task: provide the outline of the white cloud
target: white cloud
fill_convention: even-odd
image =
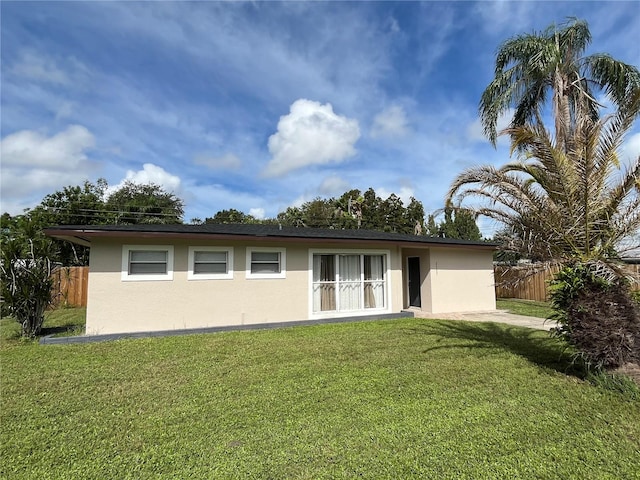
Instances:
[[[640,133],[636,133],[631,135],[622,146],[621,151],[620,157],[622,162],[631,162],[636,160],[640,155]]]
[[[273,202],[254,194],[245,191],[235,190],[224,186],[220,184],[212,183],[198,185],[193,180],[185,181],[183,187],[184,194],[181,198],[185,201],[186,207],[185,218],[190,219],[196,217],[203,219],[214,216],[218,211],[228,209],[235,209],[255,216],[259,215],[263,210],[265,217],[267,214],[267,209]],[[269,212],[270,215],[274,215],[278,212]],[[266,205],[262,208],[260,205]]]
[[[32,80],[62,85],[69,85],[71,82],[69,77],[65,71],[61,70],[53,59],[31,50],[23,51],[19,60],[13,66],[11,70],[15,75]]]
[[[413,188],[408,186],[401,186],[399,190],[391,191],[383,187],[375,188],[376,194],[383,200],[385,200],[393,193],[401,199],[405,207],[409,204],[411,197],[415,197],[415,193]]]
[[[291,105],[289,114],[281,117],[278,123],[278,131],[269,137],[268,146],[273,159],[267,164],[264,174],[271,177],[281,176],[291,171],[312,165],[322,165],[332,163],[339,163],[356,154],[354,145],[360,136],[360,132],[357,120],[335,114],[331,105],[304,99],[299,99]]]
[[[41,133],[31,130],[23,130],[9,135],[4,138],[0,145],[3,166],[37,167],[71,169],[88,160],[85,151],[93,147],[95,143],[94,137],[85,127],[78,125],[71,125],[65,130],[51,137],[47,137]]]
[[[195,164],[207,167],[214,170],[237,170],[242,166],[242,162],[238,156],[228,153],[219,157],[203,154],[199,154],[195,156],[194,161]]]
[[[316,197],[311,196],[306,193],[303,193],[293,200],[289,206],[292,207],[296,208],[300,208],[303,204],[314,199]]]
[[[74,103],[66,101],[64,101],[57,110],[55,116],[55,120],[58,121],[62,120],[62,119],[71,117],[74,113],[75,107]]]
[[[318,188],[319,193],[324,196],[332,196],[336,195],[341,194],[348,190],[350,186],[347,181],[335,175],[324,178],[322,182]]]
[[[469,140],[477,142],[488,141],[487,137],[483,134],[483,129],[480,118],[478,118],[468,125],[467,130],[467,136]]]
[[[541,13],[541,3],[525,2],[499,1],[493,2],[480,2],[473,7],[480,20],[481,26],[489,35],[502,36],[505,31],[512,35],[513,32],[522,33],[526,33],[530,28],[531,21],[537,16],[548,12]]]
[[[409,130],[408,121],[404,109],[398,105],[393,105],[375,116],[371,132],[371,136],[374,138],[379,138],[383,137],[392,138],[402,137],[408,134]]]
[[[95,141],[94,137],[84,126],[72,125],[65,130],[49,137],[39,132],[28,130],[23,130],[6,136],[0,143],[0,155],[2,159],[1,193],[2,199],[2,210],[14,214],[20,213],[23,209],[32,207],[47,194],[66,185],[83,183],[95,164],[89,159],[86,152],[94,147]]]
[[[77,89],[87,87],[92,76],[92,72],[81,62],[72,56],[64,57],[57,57],[44,52],[29,48],[25,48],[20,51],[17,59],[8,69],[8,78],[15,77],[9,81],[15,82],[23,87],[29,84],[37,84],[43,86],[47,84],[57,87]]]
[[[484,134],[480,117],[479,117],[467,127],[467,136],[470,141],[479,142],[487,142],[488,138]],[[498,133],[509,126],[515,112],[513,108],[510,108],[498,117],[496,125],[496,129]],[[498,137],[498,143],[508,144],[508,138],[503,135]]]
[[[1,211],[14,215],[22,213],[26,208],[32,208],[37,204],[47,195],[68,185],[81,185],[87,178],[88,172],[84,170],[54,171],[45,169],[36,169],[26,170],[3,167],[1,181]]]
[[[107,195],[112,193],[122,187],[127,181],[139,184],[148,184],[152,183],[161,186],[165,191],[173,193],[179,191],[181,184],[181,179],[177,176],[170,174],[161,167],[150,163],[145,163],[142,170],[135,171],[128,170],[124,179],[119,184],[108,188]]]
[[[229,8],[224,2],[196,2],[188,9],[170,2],[157,2],[147,5],[128,3],[108,2],[100,9],[108,9],[109,24],[137,36],[142,36],[163,50],[186,60],[201,63],[217,82],[231,83],[233,88],[251,92],[251,96],[257,98],[268,104],[280,104],[305,95],[317,98],[332,98],[338,104],[352,108],[369,105],[375,95],[382,95],[375,82],[391,68],[389,50],[393,31],[381,35],[377,23],[348,7],[336,3],[329,8],[304,2],[287,2],[282,6],[256,4],[246,9]],[[348,24],[350,28],[336,29],[336,24]],[[295,31],[303,32],[302,36],[294,35]],[[282,27],[296,24],[294,29]]]
[[[263,208],[250,208],[249,213],[249,215],[253,216],[255,218],[260,219],[264,219],[265,217],[265,209]]]
[[[400,32],[401,30],[399,24],[399,23],[395,17],[390,17],[389,20],[389,27],[391,32],[396,33]]]

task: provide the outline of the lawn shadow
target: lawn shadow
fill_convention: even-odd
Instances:
[[[51,335],[65,333],[73,328],[73,326],[58,326],[54,327],[43,327],[41,330],[40,335],[44,336],[47,335]]]
[[[69,324],[69,325],[58,326],[52,327],[43,327],[40,332],[38,337],[51,336],[69,336],[84,335],[84,325]]]
[[[472,348],[485,349],[489,354],[491,350],[506,350],[527,359],[541,368],[555,371],[583,379],[585,375],[584,369],[578,364],[574,362],[572,352],[561,340],[551,337],[550,333],[534,329],[491,322],[472,322],[457,320],[424,320],[414,328],[411,332],[438,337],[439,345],[426,349],[424,353],[441,349],[454,348]]]

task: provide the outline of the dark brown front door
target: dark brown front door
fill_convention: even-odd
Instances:
[[[420,261],[420,257],[408,257],[408,279],[409,301],[409,306],[417,307],[421,307],[421,294],[420,292],[421,288]]]

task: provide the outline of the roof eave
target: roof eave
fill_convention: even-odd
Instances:
[[[83,246],[88,247],[92,246],[88,238],[76,235],[69,235],[68,231],[66,232],[56,233],[45,230],[45,233],[53,238],[60,240],[66,241]]]
[[[489,243],[480,243],[436,242],[424,242],[407,240],[344,238],[337,238],[279,235],[268,234],[266,235],[211,233],[163,232],[139,231],[107,231],[88,228],[75,230],[50,228],[45,230],[46,234],[52,237],[85,246],[91,246],[91,238],[102,238],[161,239],[165,238],[178,239],[195,239],[218,240],[245,241],[258,238],[262,241],[270,242],[303,243],[352,244],[356,242],[381,245],[400,245],[405,248],[462,248],[488,250],[497,250],[497,244]]]

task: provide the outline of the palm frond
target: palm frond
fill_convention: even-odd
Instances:
[[[614,102],[619,105],[624,105],[632,92],[640,88],[640,73],[636,67],[617,60],[606,54],[593,54],[583,59],[582,65],[583,69],[589,73],[592,80],[609,95]]]

